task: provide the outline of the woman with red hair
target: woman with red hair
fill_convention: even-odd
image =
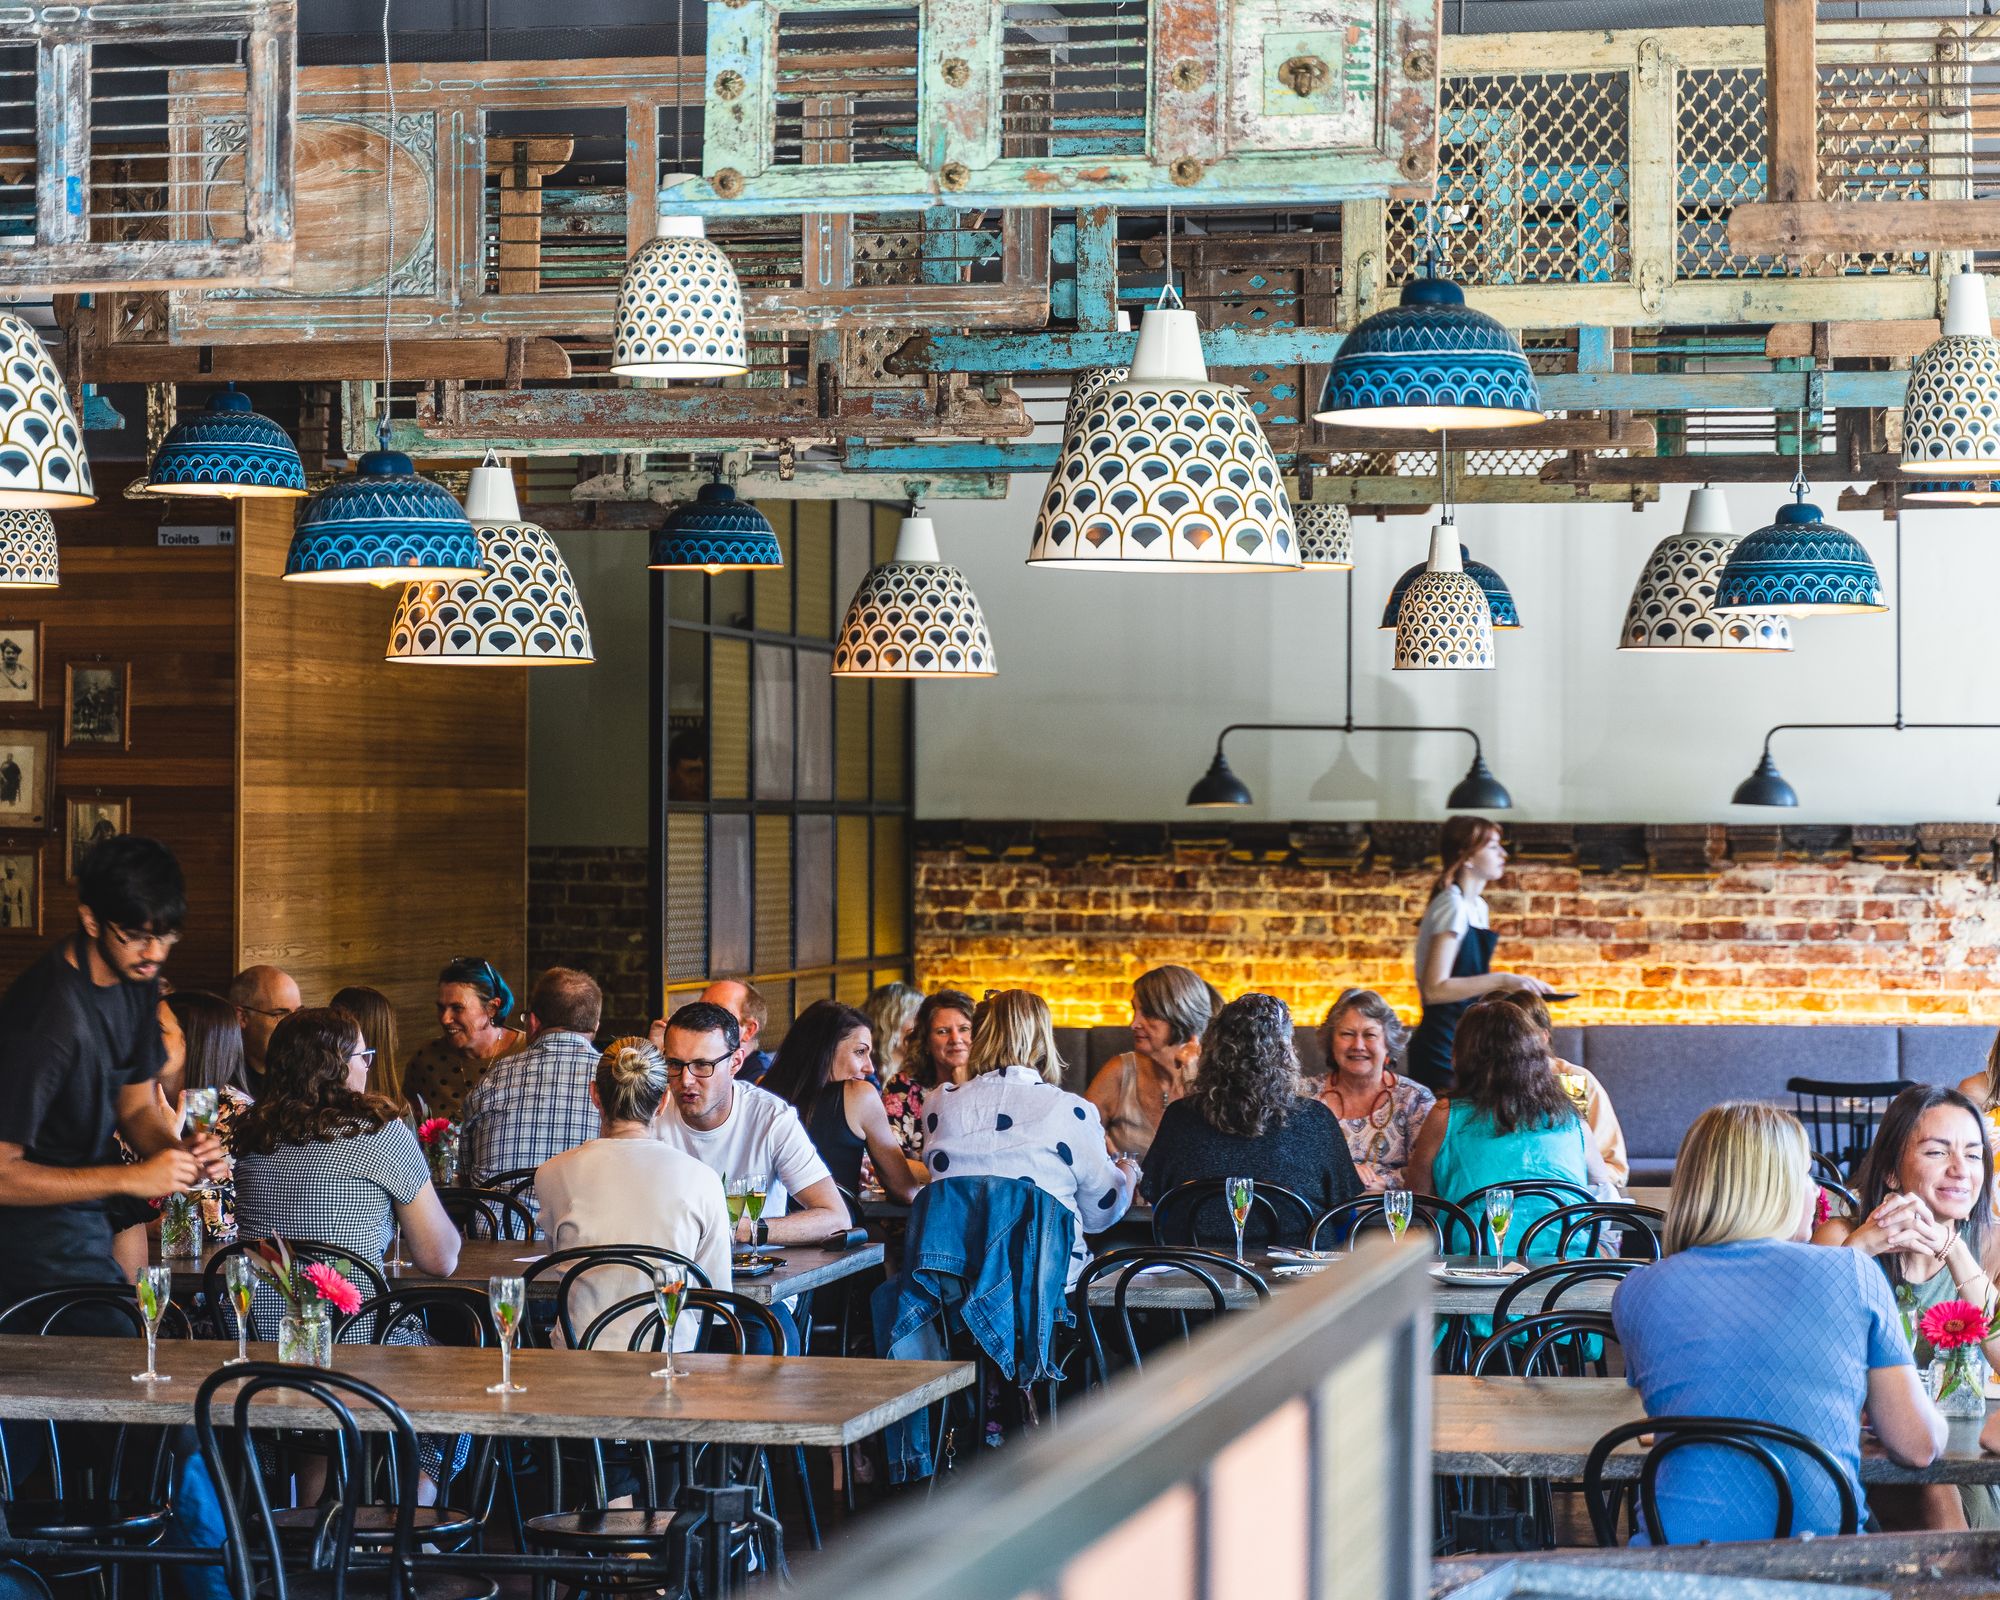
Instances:
[[[1459,1019],[1470,1003],[1495,990],[1526,989],[1545,995],[1553,992],[1549,985],[1529,976],[1490,970],[1495,939],[1483,890],[1504,875],[1507,859],[1498,824],[1485,816],[1462,815],[1449,818],[1441,830],[1440,851],[1443,866],[1416,936],[1415,972],[1423,1007],[1422,1017],[1410,1040],[1406,1064],[1410,1076],[1435,1092],[1447,1091],[1452,1085],[1452,1048]]]

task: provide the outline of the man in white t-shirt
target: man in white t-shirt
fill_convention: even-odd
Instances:
[[[656,1122],[656,1137],[701,1161],[725,1181],[763,1174],[769,1179],[762,1219],[753,1225],[746,1216],[738,1226],[738,1239],[748,1242],[814,1243],[850,1227],[849,1214],[836,1185],[790,1103],[754,1085],[735,1081],[742,1038],[736,1018],[719,1005],[698,1001],[680,1007],[666,1023],[664,1044],[672,1112],[663,1109]],[[788,1196],[803,1209],[786,1214]]]

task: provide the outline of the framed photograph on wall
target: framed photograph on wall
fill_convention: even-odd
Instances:
[[[42,930],[42,856],[40,851],[0,847],[0,936],[11,934],[40,934]]]
[[[72,882],[77,880],[81,863],[91,848],[103,840],[129,831],[129,798],[109,799],[95,796],[86,798],[71,796],[66,802],[65,842],[66,878]]]
[[[65,666],[63,748],[83,747],[127,750],[130,746],[129,704],[131,671],[129,662],[70,661]]]
[[[0,627],[0,709],[40,706],[41,626],[40,622],[12,622]]]
[[[50,783],[50,733],[47,729],[0,728],[0,830],[39,829],[48,827],[48,802]]]

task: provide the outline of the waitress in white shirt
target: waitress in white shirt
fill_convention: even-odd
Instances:
[[[1490,970],[1495,939],[1483,890],[1504,875],[1507,859],[1498,824],[1485,816],[1462,815],[1449,818],[1441,830],[1440,850],[1443,866],[1416,936],[1415,971],[1424,1011],[1409,1043],[1406,1064],[1410,1076],[1435,1092],[1448,1092],[1452,1082],[1452,1049],[1458,1020],[1471,1002],[1494,990],[1527,989],[1544,996],[1555,991],[1534,977]]]

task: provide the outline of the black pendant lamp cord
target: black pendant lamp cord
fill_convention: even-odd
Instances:
[[[397,114],[391,55],[391,15],[393,0],[383,0],[381,18],[384,82],[388,120],[385,136],[384,196],[386,217],[385,238],[383,349],[384,372],[377,440],[385,451],[388,446],[393,375],[392,315],[393,311],[393,277],[395,269],[395,234],[393,173]]]

